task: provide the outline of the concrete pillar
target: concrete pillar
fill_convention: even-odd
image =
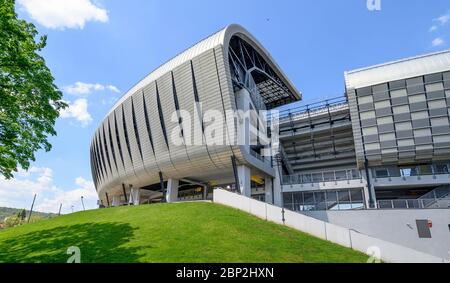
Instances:
[[[237,168],[239,180],[240,185],[239,188],[241,194],[248,197],[251,197],[251,171],[249,167],[244,165],[241,165]]]
[[[373,209],[377,209],[378,207],[375,190],[374,185],[375,182],[373,177],[372,170],[369,169],[369,174],[368,174],[370,179],[368,183],[370,183],[370,187],[368,187],[368,193],[372,196],[373,204],[374,202],[374,207],[371,208]],[[367,208],[370,208],[370,206],[367,206]],[[369,198],[367,201],[369,202]]]
[[[266,177],[265,180],[265,202],[271,204],[273,203],[272,191],[273,187],[272,188],[273,181],[272,177]]]
[[[140,189],[138,188],[131,188],[130,194],[129,197],[129,203],[135,205],[139,205],[140,203]]]
[[[121,199],[120,195],[116,195],[112,196],[112,205],[110,206],[115,207],[120,206],[121,202],[120,199]]]
[[[273,179],[274,189],[274,205],[279,206],[281,207],[283,203],[282,198],[282,189],[280,180],[281,180],[279,169],[276,164],[275,168],[274,166],[275,172],[275,178]]]
[[[203,186],[203,188],[202,195],[203,195],[202,199],[205,200],[207,199],[207,197],[209,185],[207,186]]]
[[[170,178],[167,183],[167,187],[166,200],[168,203],[178,201],[178,194],[179,180]]]

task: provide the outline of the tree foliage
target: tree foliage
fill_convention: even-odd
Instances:
[[[48,135],[56,135],[54,128],[55,123],[61,109],[67,106],[62,100],[62,93],[54,83],[54,78],[46,64],[44,59],[39,53],[46,45],[46,36],[39,36],[35,26],[23,20],[18,19],[14,9],[15,0],[0,0],[0,173],[7,178],[13,177],[12,173],[16,171],[18,166],[28,170],[31,161],[35,161],[35,152],[41,149],[49,152],[52,146],[48,141]]]

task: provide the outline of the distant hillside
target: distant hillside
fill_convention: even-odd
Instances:
[[[21,209],[1,207],[0,208],[0,222],[2,222],[6,217],[15,216],[20,212],[23,210]],[[33,216],[38,216],[47,219],[56,216],[56,214],[48,213],[37,212],[33,211]],[[29,214],[29,210],[26,210],[27,213],[27,217]]]

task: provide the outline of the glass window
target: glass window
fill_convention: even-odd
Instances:
[[[412,130],[412,126],[411,122],[404,122],[400,123],[396,123],[395,126],[397,131],[410,130]]]
[[[309,203],[309,205],[314,204],[314,196],[312,192],[305,192],[303,193],[304,195],[304,203],[308,205]]]
[[[389,171],[385,168],[378,168],[380,169],[375,169],[375,176],[378,178],[382,178],[389,177]]]
[[[436,109],[445,108],[446,106],[446,102],[443,98],[442,100],[438,100],[430,101],[428,103],[429,108],[432,109]]]
[[[433,136],[434,142],[439,143],[450,142],[450,135],[443,135],[439,136],[434,136],[434,138]]]
[[[393,113],[396,114],[401,114],[408,113],[410,112],[409,105],[402,105],[404,106],[399,106],[393,107]]]
[[[349,191],[345,190],[341,190],[339,191],[338,192],[338,197],[340,202],[349,202],[350,200],[350,196]]]
[[[375,112],[376,111],[367,111],[369,112],[364,112],[360,113],[361,120],[370,119],[374,119],[376,117]]]
[[[413,146],[414,144],[414,140],[412,139],[402,139],[404,140],[398,140],[397,142],[399,147],[402,146],[400,147],[409,146]]]
[[[393,123],[393,117],[391,116],[386,117],[378,118],[377,121],[378,125],[391,124]]]
[[[401,89],[399,90],[391,91],[391,98],[407,97],[407,93],[406,89]]]
[[[420,94],[418,95],[413,95],[409,97],[409,102],[412,103],[422,102],[426,101],[426,96],[424,94]]]
[[[351,194],[351,198],[352,202],[364,201],[363,200],[363,194],[362,190],[350,190]]]
[[[328,202],[336,202],[337,200],[337,192],[335,191],[326,191],[326,197]]]
[[[396,137],[394,133],[390,133],[386,134],[381,134],[380,137],[380,141],[391,141],[396,139]]]
[[[416,146],[416,150],[432,150],[433,148],[434,147],[430,144],[431,145],[420,145]]]
[[[378,143],[368,143],[370,144],[365,144],[365,149],[368,150],[379,150],[380,148],[380,144]]]
[[[358,99],[358,103],[360,104],[373,103],[373,97],[371,96],[362,96],[364,97],[359,97]]]
[[[428,111],[420,111],[422,112],[417,112],[411,113],[412,120],[422,119],[426,119],[429,118]]]
[[[378,133],[378,128],[376,127],[367,127],[369,128],[364,128],[362,129],[363,133],[364,136],[373,135],[377,135]]]
[[[325,192],[314,192],[315,201],[316,203],[320,203],[325,201]]]
[[[438,83],[430,84],[426,85],[426,91],[428,92],[439,91],[444,90],[444,87],[442,82]]]
[[[384,149],[382,150],[382,154],[389,154],[396,153],[399,151],[395,148],[390,148],[392,149]]]
[[[414,130],[414,136],[417,137],[424,137],[431,136],[431,130],[429,129],[422,129],[418,130]]]
[[[418,77],[416,78],[412,78],[407,80],[407,86],[413,86],[423,84],[423,79],[422,77]]]
[[[435,165],[435,172],[439,174],[445,173],[449,173],[450,172],[449,170],[449,166],[446,164],[439,164]]]
[[[401,176],[408,177],[413,175],[413,170],[410,168],[400,168],[400,170]]]
[[[384,101],[376,102],[375,104],[375,108],[378,109],[386,108],[391,106],[390,100],[386,100]]]
[[[434,126],[444,126],[449,125],[449,119],[447,117],[443,117],[441,118],[435,118],[431,119],[431,125]]]
[[[384,84],[376,85],[372,87],[373,94],[374,93],[386,92],[388,89],[388,84],[386,83]]]

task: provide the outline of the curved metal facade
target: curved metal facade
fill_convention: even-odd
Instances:
[[[234,86],[230,72],[229,57],[229,44],[233,37],[238,37],[254,48],[293,96],[294,101],[300,99],[300,94],[280,69],[265,49],[241,26],[231,25],[197,44],[160,67],[137,84],[120,99],[107,115],[96,131],[91,144],[90,153],[93,179],[100,199],[104,200],[105,192],[112,194],[120,192],[123,184],[131,184],[137,188],[159,183],[159,171],[163,174],[165,179],[171,178],[180,179],[192,176],[200,177],[213,175],[232,168],[229,156],[235,156],[240,163],[245,164],[253,163],[239,146],[221,145],[209,145],[197,146],[175,145],[170,142],[170,136],[177,124],[172,121],[172,114],[181,109],[190,113],[192,118],[196,112],[194,108],[197,102],[202,104],[202,111],[213,109],[220,112],[225,116],[227,110],[235,110]]]

